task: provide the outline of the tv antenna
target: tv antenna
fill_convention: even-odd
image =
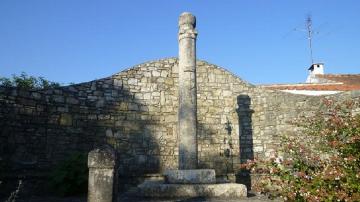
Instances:
[[[308,36],[309,44],[310,52],[311,64],[314,64],[313,55],[312,41],[313,33],[314,32],[312,28],[312,19],[311,15],[308,15],[306,21],[306,25]]]
[[[313,49],[313,43],[314,35],[319,34],[319,32],[313,29],[313,25],[312,18],[311,14],[308,14],[306,18],[306,20],[305,29],[302,29],[296,28],[292,31],[297,31],[306,32],[307,34],[307,36],[309,47],[310,56],[311,64],[314,64]]]

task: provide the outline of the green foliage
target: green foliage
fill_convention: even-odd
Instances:
[[[296,121],[298,127],[303,128],[304,135],[300,136],[288,135],[283,137],[282,148],[271,160],[259,160],[251,161],[242,166],[248,169],[251,169],[253,173],[262,173],[269,174],[262,181],[257,189],[274,197],[280,196],[289,201],[360,201],[360,114],[353,114],[354,109],[359,109],[359,103],[349,101],[337,104],[330,100],[324,100],[324,109],[311,118],[305,117]]]
[[[18,88],[31,90],[38,89],[44,89],[49,88],[58,87],[61,85],[58,83],[49,81],[42,77],[38,77],[30,76],[23,72],[19,75],[21,76],[14,75],[10,78],[0,77],[0,86],[9,87],[16,87]]]
[[[50,186],[58,195],[63,196],[69,196],[73,195],[84,194],[87,192],[88,178],[87,155],[83,153],[75,153],[67,159],[58,165],[50,176]]]

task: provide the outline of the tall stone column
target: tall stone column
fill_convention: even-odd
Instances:
[[[198,161],[197,160],[197,106],[196,71],[196,41],[197,31],[195,30],[196,24],[196,18],[190,13],[185,12],[180,15],[179,22],[179,32],[178,36],[179,44],[179,107],[178,111],[179,133],[179,169],[196,169]]]

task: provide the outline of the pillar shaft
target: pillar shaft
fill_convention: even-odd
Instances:
[[[182,13],[179,19],[179,107],[178,111],[179,133],[179,169],[196,169],[198,161],[197,158],[197,103],[196,74],[196,39],[197,33],[195,29],[196,22],[194,16],[189,13]]]

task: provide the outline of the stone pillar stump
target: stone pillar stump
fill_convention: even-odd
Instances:
[[[89,152],[88,157],[89,176],[88,189],[88,202],[113,202],[114,177],[114,172],[116,156],[115,155],[115,151],[109,146],[99,148],[95,149]]]

